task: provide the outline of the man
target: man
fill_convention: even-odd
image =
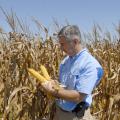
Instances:
[[[82,46],[81,36],[79,28],[75,25],[70,25],[63,27],[58,34],[58,37],[61,48],[68,56],[64,58],[60,65],[59,76],[59,82],[66,87],[58,89],[60,90],[54,88],[57,83],[53,80],[42,84],[43,88],[48,92],[49,92],[54,96],[58,98],[56,101],[56,112],[54,120],[83,120],[81,119],[88,120],[93,120],[93,118],[90,113],[90,109],[89,108],[92,102],[92,95],[91,97],[92,92],[95,87],[99,82],[103,74],[103,70],[101,66],[95,58],[89,53],[87,49]]]

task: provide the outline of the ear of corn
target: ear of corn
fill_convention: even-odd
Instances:
[[[47,80],[50,80],[51,79],[48,73],[46,68],[44,67],[46,66],[40,65],[40,68],[43,75]],[[56,84],[55,89],[59,89],[60,87],[61,86],[57,85]]]
[[[34,69],[30,68],[28,68],[28,72],[34,77],[40,81],[40,83],[47,81],[46,78],[45,78],[36,71]],[[51,94],[47,93],[47,97],[50,99],[54,99],[54,98]]]
[[[47,80],[50,80],[51,79],[48,73],[46,68],[42,65],[40,65],[40,68],[43,75]]]
[[[38,73],[38,72],[31,68],[28,68],[28,72],[34,77],[40,81],[40,83],[47,81],[45,80],[47,79]]]
[[[38,72],[31,68],[28,68],[28,72],[34,77],[40,81],[40,83],[45,82],[48,80],[50,80],[50,78],[49,74],[48,73],[45,67],[43,66],[41,66],[42,70],[41,70],[45,77],[46,74],[47,76],[47,78],[49,78],[49,79],[46,79],[46,78],[39,74]],[[47,96],[48,98],[53,100],[54,98],[51,94],[47,93]],[[57,89],[60,89],[60,87],[61,86],[57,85],[56,84],[55,89],[59,90]]]

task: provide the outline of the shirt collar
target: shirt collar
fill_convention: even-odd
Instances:
[[[85,48],[83,49],[77,53],[77,54],[73,56],[69,56],[70,59],[73,60],[77,57],[81,55],[84,51],[88,51],[87,48]]]

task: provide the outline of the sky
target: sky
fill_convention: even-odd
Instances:
[[[16,13],[18,17],[23,19],[30,27],[32,31],[36,31],[37,29],[35,26],[34,22],[32,21],[32,17],[36,18],[38,20],[45,26],[51,30],[53,27],[53,19],[57,20],[58,23],[64,25],[66,22],[67,20],[70,24],[74,24],[79,26],[81,30],[86,31],[90,31],[95,23],[100,25],[101,27],[110,31],[114,30],[114,24],[116,25],[119,23],[120,19],[120,0],[0,0],[0,6],[9,13],[11,9]],[[6,32],[10,31],[9,27],[5,19],[5,17],[1,10],[0,11],[0,27],[2,27]]]

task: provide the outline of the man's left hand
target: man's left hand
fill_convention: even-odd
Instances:
[[[58,82],[54,80],[48,80],[50,81],[43,82],[41,85],[45,91],[46,91],[52,94],[53,93],[55,92],[55,86],[59,85],[58,84]]]

